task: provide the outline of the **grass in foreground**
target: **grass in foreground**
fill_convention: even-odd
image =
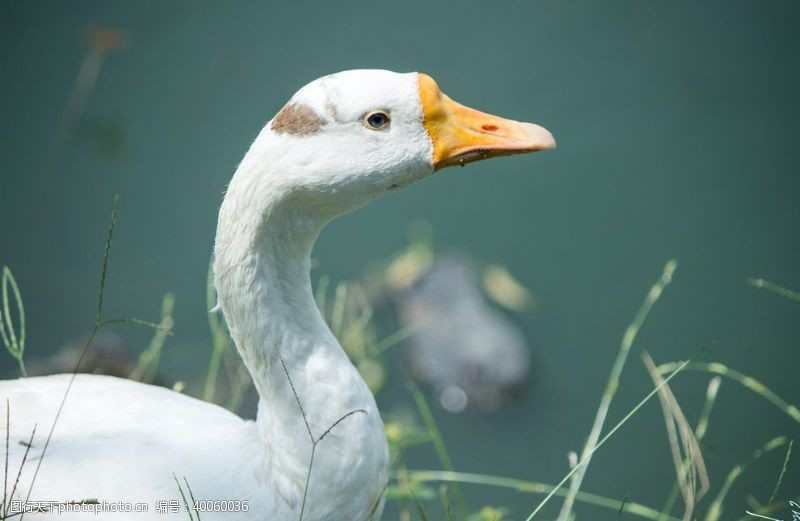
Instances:
[[[708,487],[703,478],[701,442],[707,430],[719,388],[720,376],[732,379],[771,403],[796,422],[800,423],[800,411],[756,379],[719,363],[687,361],[660,364],[647,363],[655,387],[617,423],[603,434],[605,420],[619,386],[619,381],[639,330],[673,276],[677,263],[669,261],[624,334],[594,421],[581,455],[569,472],[555,485],[509,477],[457,472],[422,391],[412,386],[412,396],[422,423],[422,428],[414,421],[387,423],[387,434],[392,450],[393,469],[386,497],[398,503],[401,520],[410,521],[415,511],[419,520],[430,519],[431,503],[438,502],[444,519],[471,521],[501,520],[510,514],[507,509],[484,506],[475,512],[468,503],[459,485],[499,487],[544,497],[525,519],[532,521],[554,497],[564,497],[559,520],[574,519],[573,505],[579,502],[616,512],[618,518],[625,514],[656,521],[700,519],[718,521],[724,513],[732,486],[762,455],[786,447],[786,454],[770,498],[763,504],[751,498],[751,508],[741,520],[754,518],[771,519],[798,498],[777,500],[785,472],[791,461],[792,440],[785,436],[778,436],[765,442],[743,461],[732,468],[708,505],[702,504],[702,494]],[[661,400],[676,468],[676,483],[661,509],[622,499],[610,498],[581,491],[582,482],[593,454],[623,427],[627,421],[656,395]],[[386,347],[400,341],[409,332],[399,332],[379,341],[371,323],[372,312],[365,300],[347,299],[351,288],[339,285],[331,308],[326,305],[327,289],[317,291],[321,309],[359,367],[382,363],[380,358]],[[94,326],[83,351],[82,359],[100,327],[115,323],[133,323],[155,328],[154,338],[143,354],[133,376],[147,381],[157,370],[165,339],[171,333],[174,298],[169,294],[164,298],[161,322],[157,324],[136,319],[105,319],[102,313],[105,284],[118,205],[115,200],[103,254]],[[0,319],[0,335],[9,354],[16,360],[24,377],[25,319],[21,293],[10,269],[5,267],[2,274],[2,315]],[[669,387],[669,382],[684,370],[699,371],[713,374],[697,425],[691,429]],[[231,343],[223,324],[213,313],[210,319],[213,350],[203,394],[207,400],[215,399],[218,375],[227,354],[232,355]],[[404,452],[418,445],[432,443],[443,470],[409,470],[404,462]],[[4,490],[0,520],[11,519],[7,504],[16,492],[22,467],[30,462],[24,457],[13,484],[9,482],[8,451],[10,424],[10,409],[7,404]],[[28,498],[75,376],[75,372],[48,433],[28,491]],[[800,300],[798,293],[760,279],[751,279],[752,284],[793,300]],[[318,436],[308,431],[313,446],[308,471],[310,478],[316,447],[337,424],[360,411],[351,411]],[[199,515],[190,508],[181,482],[175,477],[190,519],[199,521]],[[248,382],[227,401],[232,410],[236,409]],[[678,518],[673,513],[679,496],[684,502],[684,513]],[[195,499],[187,481],[186,489],[193,503]],[[437,494],[429,485],[441,484]],[[209,289],[209,308],[213,302],[213,293]],[[301,402],[297,400],[299,413],[304,415]],[[35,428],[27,447],[33,445]],[[455,499],[455,507],[450,503],[451,492]],[[302,521],[305,503],[299,515]]]

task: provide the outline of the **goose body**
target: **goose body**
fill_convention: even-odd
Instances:
[[[238,497],[248,497],[250,509],[265,511],[272,509],[271,496],[253,493],[258,489],[259,462],[263,462],[263,447],[257,443],[256,425],[222,408],[160,387],[109,376],[78,374],[76,378],[30,496],[32,501],[79,501],[89,499],[100,499],[111,502],[144,503],[149,507],[149,516],[131,513],[113,514],[112,519],[188,519],[184,511],[171,516],[154,513],[158,500],[179,500],[180,496],[172,472],[181,479],[185,476],[197,498],[213,498],[222,487],[232,487]],[[70,375],[53,375],[3,382],[2,391],[10,400],[10,425],[9,494],[19,468],[24,469],[14,499],[24,499],[42,452],[45,437],[66,388]],[[37,432],[23,467],[25,447],[20,443],[29,441],[35,423]],[[93,513],[71,513],[65,519],[98,519]],[[256,519],[241,511],[219,519]],[[35,519],[40,515],[25,514]]]
[[[257,417],[252,422],[216,406],[161,388],[106,376],[77,375],[45,456],[41,458],[44,440],[69,382],[69,374],[0,382],[0,399],[10,401],[10,477],[20,468],[33,427],[37,430],[13,498],[64,502],[94,499],[105,502],[146,503],[147,513],[103,513],[102,519],[187,519],[186,512],[159,513],[156,507],[184,502],[176,480],[198,500],[240,502],[239,511],[201,512],[202,520],[378,520],[382,513],[388,473],[388,451],[381,420],[372,394],[321,317],[313,299],[309,275],[311,249],[322,228],[333,219],[385,193],[428,176],[440,168],[495,156],[553,148],[552,135],[539,126],[507,120],[469,109],[445,97],[428,75],[362,69],[323,77],[303,87],[258,135],[232,178],[220,210],[216,237],[214,271],[220,306],[238,350],[253,379],[260,398]],[[64,513],[66,519],[98,519],[93,512]],[[35,482],[32,474],[42,460]]]

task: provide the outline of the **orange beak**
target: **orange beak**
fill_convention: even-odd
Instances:
[[[454,101],[440,91],[436,83],[429,75],[419,73],[419,91],[423,109],[424,125],[429,134],[434,146],[433,162],[435,170],[494,157],[552,149],[556,146],[554,138],[549,131],[538,125],[505,119],[469,108]]]

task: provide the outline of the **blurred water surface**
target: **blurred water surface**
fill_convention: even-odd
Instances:
[[[408,222],[422,217],[431,223],[440,242],[505,265],[538,296],[538,312],[519,320],[535,347],[533,383],[519,405],[490,416],[436,412],[457,469],[557,483],[568,468],[566,453],[583,444],[624,329],[669,257],[679,260],[677,275],[640,334],[608,421],[620,419],[651,387],[638,355],[644,349],[659,362],[684,358],[709,345],[700,359],[720,361],[760,379],[793,404],[800,402],[800,305],[747,285],[747,277],[760,276],[800,289],[798,141],[800,69],[800,3],[789,1],[637,2],[410,2],[221,3],[217,2],[0,2],[0,263],[13,267],[25,298],[29,326],[28,351],[42,354],[89,330],[93,319],[99,260],[113,194],[121,195],[120,215],[107,290],[107,315],[157,319],[163,293],[176,292],[175,335],[169,339],[163,370],[173,379],[193,379],[204,373],[209,353],[205,299],[205,279],[218,206],[226,184],[251,140],[296,89],[315,77],[351,67],[429,72],[451,97],[479,109],[547,126],[559,141],[558,151],[492,161],[449,170],[335,222],[323,235],[314,251],[322,272],[337,280],[356,277],[369,263],[405,245]],[[660,507],[675,479],[660,410],[653,402],[599,452],[588,471],[585,490]],[[757,446],[779,433],[797,437],[798,425],[732,381],[725,380],[707,438],[708,462],[714,484]],[[80,123],[61,139],[65,111],[87,51],[87,34],[101,26],[125,30],[120,49],[106,57]],[[726,516],[743,516],[745,491],[765,502],[779,473],[782,453],[763,458],[733,489]],[[539,498],[485,488],[469,488],[472,505],[507,504],[523,519]],[[708,376],[689,372],[673,382],[688,417],[696,419]],[[383,409],[412,404],[398,372],[378,398]],[[800,491],[800,466],[794,459],[784,479],[783,494]],[[410,466],[437,467],[432,451],[412,453]],[[150,332],[117,327],[133,345],[144,345]],[[584,519],[616,514],[579,507]]]

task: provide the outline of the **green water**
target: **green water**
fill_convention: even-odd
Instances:
[[[367,67],[427,71],[452,98],[487,111],[542,124],[554,132],[560,146],[556,152],[497,160],[445,172],[333,223],[314,251],[322,272],[336,280],[355,277],[371,262],[405,245],[407,224],[420,217],[432,223],[439,242],[508,266],[541,300],[537,312],[520,320],[535,350],[533,383],[519,405],[492,416],[436,414],[457,469],[556,483],[568,469],[567,452],[581,447],[622,334],[667,259],[679,260],[676,276],[639,336],[608,421],[616,421],[651,388],[638,354],[646,350],[659,362],[684,358],[709,345],[699,359],[719,361],[757,377],[791,403],[800,403],[800,304],[748,286],[747,277],[759,276],[800,289],[798,144],[800,137],[799,3],[789,1],[643,2],[327,2],[290,4],[197,2],[2,2],[0,6],[0,262],[13,267],[26,300],[30,356],[51,351],[65,340],[85,333],[92,324],[100,253],[113,195],[120,194],[121,208],[107,291],[107,314],[156,319],[163,292],[176,292],[176,329],[165,354],[164,371],[172,378],[192,379],[204,371],[208,355],[204,286],[217,209],[226,183],[252,138],[296,89],[315,77],[342,69]],[[585,490],[660,507],[674,477],[660,410],[654,402],[627,424],[597,455],[586,477]],[[781,434],[798,437],[799,427],[774,407],[726,379],[705,442],[714,491],[728,470],[769,438]],[[129,45],[106,60],[79,130],[61,148],[55,145],[64,111],[86,50],[86,32],[97,25],[127,29]],[[766,502],[777,478],[783,455],[779,451],[760,460],[733,488],[724,519],[744,515],[746,492]],[[471,505],[506,504],[523,519],[539,499],[497,489],[469,487]],[[689,372],[676,380],[673,387],[690,420],[697,417],[708,376]],[[378,400],[385,410],[411,402],[397,373]],[[779,497],[800,494],[800,462],[791,461]],[[421,448],[409,460],[415,468],[437,468],[433,453]],[[134,346],[146,343],[148,331],[118,327]],[[581,506],[582,519],[614,519],[615,513]],[[555,517],[556,502],[544,517]]]

